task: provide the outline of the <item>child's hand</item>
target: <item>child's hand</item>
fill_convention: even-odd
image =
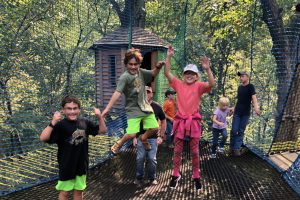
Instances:
[[[52,120],[52,124],[54,125],[59,121],[60,121],[62,117],[61,112],[57,111],[56,111],[53,116]]]
[[[96,108],[94,108],[94,112],[97,118],[98,116],[98,118],[101,117],[101,113],[100,109]]]
[[[160,70],[165,64],[165,61],[160,61],[156,64],[156,68]]]
[[[174,49],[171,45],[168,47],[167,56],[172,57],[174,54]]]
[[[222,122],[219,122],[218,125],[222,127],[226,124]]]
[[[203,70],[207,70],[210,69],[210,59],[207,57],[205,56],[200,58],[200,62],[202,66]]]
[[[104,109],[101,114],[102,117],[105,118],[109,111],[108,109]]]
[[[137,145],[137,138],[133,138],[133,146],[136,147]]]
[[[231,116],[234,112],[234,107],[232,107],[231,109],[230,107],[229,116]]]
[[[261,113],[259,109],[255,109],[255,113],[256,113],[258,117],[259,115],[260,117]]]
[[[161,137],[157,137],[157,143],[158,145],[162,144],[163,141]]]

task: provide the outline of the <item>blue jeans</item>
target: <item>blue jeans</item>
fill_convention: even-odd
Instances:
[[[165,133],[166,135],[166,141],[167,145],[171,145],[173,142],[173,135],[171,135],[173,126],[173,123],[169,120],[167,118],[166,122],[167,120],[167,125]]]
[[[244,136],[244,132],[249,121],[250,116],[248,115],[240,115],[234,114],[232,124],[232,128],[230,134],[230,146],[232,150],[239,150],[241,147],[243,143]]]
[[[227,139],[227,134],[228,136],[226,128],[222,129],[219,129],[213,128],[212,132],[213,134],[213,141],[212,150],[212,154],[215,154],[216,152],[216,147],[218,146],[219,134],[221,133],[222,136],[220,144],[220,147],[223,148],[225,143]]]
[[[145,151],[144,147],[140,139],[138,138],[137,148],[137,152],[136,163],[137,161],[136,170],[136,178],[140,180],[143,179],[144,175],[144,171],[145,159],[147,156],[147,167],[148,171],[147,172],[148,178],[149,180],[153,180],[156,179],[156,171],[157,161],[156,157],[157,151],[157,138],[147,139],[151,146],[151,150],[147,151]]]

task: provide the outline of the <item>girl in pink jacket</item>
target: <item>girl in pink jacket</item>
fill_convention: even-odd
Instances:
[[[199,82],[199,72],[197,66],[193,64],[188,64],[183,71],[183,81],[179,80],[171,73],[170,68],[171,57],[173,56],[174,50],[172,46],[170,46],[167,53],[165,71],[165,75],[167,78],[171,87],[177,92],[177,104],[178,108],[173,125],[174,143],[175,145],[173,159],[173,171],[171,180],[169,186],[174,189],[176,188],[181,177],[179,172],[180,168],[184,143],[184,137],[190,137],[190,149],[192,160],[192,166],[193,172],[192,177],[195,184],[196,190],[200,190],[201,188],[199,169],[199,142],[201,135],[201,127],[200,122],[202,118],[199,111],[200,100],[202,95],[211,91],[211,88],[215,85],[215,81],[211,71],[209,58],[205,57],[201,58],[202,69],[207,72],[208,82]]]

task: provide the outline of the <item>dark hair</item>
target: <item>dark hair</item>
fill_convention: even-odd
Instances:
[[[80,109],[81,104],[80,106],[80,102],[78,98],[74,96],[70,95],[65,96],[62,100],[61,104],[62,108],[64,108],[65,104],[73,102],[73,103],[77,104]]]
[[[135,58],[137,62],[137,63],[141,64],[143,60],[142,53],[141,55],[140,49],[132,48],[128,50],[125,54],[124,60],[124,64],[127,65],[130,59],[131,60],[133,58]]]

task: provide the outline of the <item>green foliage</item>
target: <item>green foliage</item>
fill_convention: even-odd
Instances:
[[[46,1],[34,0],[17,0],[13,1],[1,1],[0,8],[0,131],[5,133],[2,138],[18,134],[24,142],[24,137],[27,133],[36,139],[38,134],[49,119],[54,111],[60,109],[59,104],[62,97],[68,93],[73,93],[81,98],[86,113],[90,113],[89,108],[95,105],[95,85],[94,68],[95,62],[93,53],[87,50],[91,45],[109,32],[120,26],[119,16],[110,1],[96,0],[63,0],[59,1],[51,0]],[[275,60],[270,51],[272,47],[272,39],[265,24],[261,19],[262,13],[258,3],[256,10],[255,26],[253,26],[253,13],[255,9],[255,1],[247,0],[206,0],[202,1],[194,0],[156,0],[146,2],[146,29],[155,33],[163,39],[176,46],[175,53],[175,58],[172,62],[172,72],[180,78],[182,71],[182,63],[195,63],[201,68],[199,61],[201,56],[206,55],[211,58],[212,69],[217,82],[212,94],[203,96],[201,110],[205,120],[204,129],[208,134],[209,126],[209,117],[216,106],[218,98],[224,95],[229,98],[233,107],[236,100],[236,92],[239,82],[236,72],[245,69],[252,72],[252,83],[256,84],[259,99],[263,113],[263,119],[259,122],[253,117],[253,125],[249,126],[250,137],[254,142],[265,136],[269,141],[272,128],[277,96],[277,80],[275,76]],[[284,23],[288,24],[294,13],[294,6],[297,2],[293,0],[277,0],[279,6],[283,8]],[[168,86],[164,76],[160,74],[157,81],[159,91],[156,95],[157,100],[162,102],[164,98],[163,93]],[[125,1],[115,1],[123,10]],[[201,79],[206,81],[206,74],[201,71]],[[252,58],[251,56],[251,41],[254,41]],[[267,135],[261,136],[254,135],[259,131]],[[160,55],[160,60],[164,60],[165,52]],[[255,31],[252,38],[253,27]]]

